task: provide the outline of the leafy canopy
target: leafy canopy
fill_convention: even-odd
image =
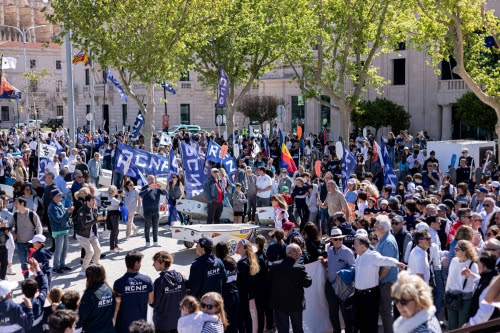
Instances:
[[[497,116],[494,109],[484,103],[472,92],[467,92],[458,99],[455,105],[455,116],[471,126],[483,129],[489,132],[495,131],[495,125],[497,122]]]
[[[408,129],[410,125],[410,114],[405,110],[403,106],[397,104],[390,100],[383,98],[377,98],[373,101],[364,101],[360,102],[358,107],[351,115],[351,121],[361,128],[368,126],[374,127],[377,130],[382,127],[391,126],[393,132],[397,133],[402,130]]]

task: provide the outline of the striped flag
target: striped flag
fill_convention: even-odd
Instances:
[[[89,57],[87,52],[85,51],[79,51],[76,56],[73,57],[72,63],[75,65],[79,63],[79,62],[83,62],[85,66],[89,65]]]

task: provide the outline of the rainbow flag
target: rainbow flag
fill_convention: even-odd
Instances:
[[[283,142],[282,146],[281,157],[281,168],[285,168],[290,172],[292,173],[297,171],[297,168],[289,151],[285,144]]]
[[[83,62],[86,67],[89,63],[89,59],[88,54],[86,51],[79,51],[77,55],[73,57],[72,63],[75,65],[79,63],[79,62]]]

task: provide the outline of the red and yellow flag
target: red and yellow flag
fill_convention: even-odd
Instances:
[[[282,144],[281,163],[281,168],[285,168],[290,172],[296,172],[297,168],[291,155],[288,149],[284,143]]]
[[[79,63],[79,62],[83,62],[86,67],[89,63],[89,59],[88,54],[86,51],[81,51],[73,58],[72,63],[75,65]]]

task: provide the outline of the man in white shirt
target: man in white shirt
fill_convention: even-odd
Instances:
[[[76,164],[76,158],[78,155],[78,150],[77,148],[73,148],[71,152],[71,154],[68,158],[68,160],[67,165],[69,169],[69,173],[72,174],[74,173]]]
[[[420,276],[427,283],[429,283],[430,277],[430,267],[427,252],[431,245],[432,240],[428,229],[422,229],[416,231],[414,235],[414,241],[416,245],[411,252],[409,257],[408,264],[408,271],[412,274]]]
[[[401,269],[405,269],[406,265],[393,258],[383,256],[377,251],[370,250],[370,244],[368,238],[364,236],[356,236],[354,247],[355,251],[358,256],[355,265],[355,283],[356,289],[354,297],[354,306],[359,317],[356,319],[361,333],[369,333],[374,331],[378,327],[377,322],[379,314],[379,301],[380,297],[379,276],[380,268],[386,266],[396,266]]]
[[[483,223],[481,228],[483,232],[483,234],[486,234],[487,227],[491,218],[493,214],[494,213],[500,210],[500,208],[495,205],[495,200],[489,197],[488,197],[483,200],[483,211],[479,212],[483,220]]]
[[[269,175],[266,174],[264,166],[258,169],[258,175],[256,183],[257,192],[256,196],[257,207],[264,207],[272,205],[270,201],[272,186],[272,181]]]

